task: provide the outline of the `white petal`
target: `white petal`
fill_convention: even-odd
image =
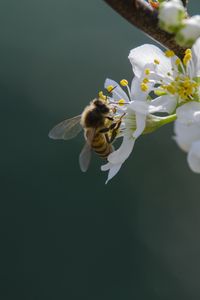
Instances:
[[[175,33],[178,27],[179,28],[180,27],[182,19],[185,17],[185,10],[183,4],[180,0],[173,0],[169,1],[165,1],[160,4],[159,13],[159,24],[161,28],[170,33]]]
[[[200,140],[198,141],[197,141],[193,143],[192,144],[192,145],[188,154],[187,160],[190,167],[192,171],[196,173],[200,173]]]
[[[155,80],[150,80],[152,81],[147,84],[148,86],[148,90],[146,91],[142,91],[141,88],[141,84],[146,76],[145,71],[147,69],[154,72],[155,70],[155,64],[151,64],[146,64],[142,71],[141,76],[139,77],[135,76],[132,81],[131,86],[131,100],[137,100],[142,101],[146,100],[148,95],[151,91],[155,83]],[[149,75],[148,78],[151,79],[151,75]]]
[[[120,100],[118,99],[123,99],[126,101],[124,102],[129,102],[130,100],[127,95],[117,82],[113,81],[115,80],[109,79],[107,78],[104,84],[104,87],[107,88],[108,86],[112,86],[115,87],[112,92],[113,97],[115,101]]]
[[[101,170],[104,171],[105,171],[109,170],[108,175],[108,177],[106,183],[107,184],[109,180],[111,180],[119,171],[122,165],[123,164],[113,164],[109,162],[105,165],[101,166]]]
[[[192,60],[194,64],[194,69],[195,69],[194,73],[194,77],[200,76],[200,54],[199,56],[200,50],[200,38],[198,38],[192,48]]]
[[[175,134],[176,134],[174,138],[179,146],[182,150],[188,152],[191,146],[194,141],[200,140],[200,126],[199,126],[195,123],[190,125],[180,122],[177,120],[176,122],[175,120],[174,128]]]
[[[175,97],[167,95],[162,96],[158,97],[151,101],[151,105],[155,107],[160,107],[159,111],[162,112],[166,112],[170,114],[173,113],[176,107],[177,103],[177,101]]]
[[[121,145],[118,150],[115,151],[111,153],[108,157],[108,161],[114,164],[122,164],[129,156],[132,151],[135,141],[136,140],[132,137],[126,136],[125,135]]]
[[[142,101],[146,100],[147,95],[145,94],[147,93],[142,92],[141,89],[141,85],[142,79],[135,76],[132,81],[131,86],[131,99],[134,100],[138,100]]]
[[[165,56],[165,54],[157,47],[153,45],[147,44],[142,45],[142,46],[132,49],[128,57],[132,65],[134,74],[138,77],[140,77],[144,68],[146,64],[154,63],[154,60],[157,59],[160,63],[157,67],[157,71],[161,74],[165,76],[166,76],[168,72],[171,72],[172,65],[171,64],[171,60]]]
[[[146,115],[138,113],[136,113],[136,129],[134,133],[133,132],[133,136],[135,139],[139,137],[143,132],[145,128],[146,124]]]
[[[130,102],[130,103],[128,107],[128,111],[132,110],[134,113],[137,112],[141,114],[145,114],[144,115],[148,114],[149,110],[149,104],[145,102],[141,101],[134,101]]]
[[[182,26],[178,32],[177,33],[175,39],[180,46],[182,46],[190,48],[200,36],[200,17],[199,15],[195,15],[182,21]]]
[[[184,123],[190,125],[188,124],[196,123],[200,123],[200,103],[194,102],[190,102],[183,105],[176,110],[177,118],[179,121],[180,122]]]

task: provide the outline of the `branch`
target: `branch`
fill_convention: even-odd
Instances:
[[[187,0],[182,0],[183,5],[186,7],[187,6],[189,1]]]
[[[179,57],[183,57],[185,49],[176,44],[174,39],[174,35],[168,33],[160,29],[158,25],[158,14],[157,10],[153,9],[148,3],[142,0],[103,0],[108,4],[116,11],[127,20],[132,24],[141,30],[145,32],[148,36],[164,46],[165,47],[170,49],[174,51]],[[186,3],[188,0],[182,0]]]

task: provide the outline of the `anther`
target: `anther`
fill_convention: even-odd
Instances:
[[[140,84],[141,91],[142,90],[144,92],[146,92],[148,89],[148,85],[143,82]]]
[[[186,56],[188,54],[192,54],[192,53],[191,49],[186,49],[185,52]]]
[[[184,57],[183,60],[184,65],[185,65],[191,60],[192,56],[190,52],[188,52],[187,55],[186,53]],[[189,50],[189,49],[188,48],[188,50]],[[187,50],[186,49],[186,51],[187,51]]]
[[[125,100],[123,99],[119,99],[118,101],[118,105],[123,106],[125,104]]]
[[[128,85],[128,81],[126,79],[122,79],[120,82],[120,85],[123,86],[127,86]]]
[[[165,56],[169,58],[174,56],[175,55],[174,51],[170,50],[166,50],[165,52]]]
[[[177,59],[176,59],[175,63],[176,65],[180,65],[181,61],[179,58]]]
[[[160,64],[160,61],[156,59],[154,59],[154,63],[158,65]]]
[[[114,89],[114,86],[110,85],[106,87],[107,91],[110,92]]]
[[[148,78],[144,78],[143,80],[143,84],[144,82],[145,84],[149,82],[149,79]]]
[[[150,69],[148,68],[146,68],[144,72],[146,74],[144,75],[149,75],[150,73]]]
[[[98,94],[100,99],[104,100],[108,99],[107,98],[103,93],[101,90]]]

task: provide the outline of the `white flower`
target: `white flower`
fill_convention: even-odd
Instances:
[[[170,1],[165,1],[160,4],[159,11],[159,16],[158,14],[159,22],[159,26],[164,30],[170,33],[174,33],[178,30],[181,25],[182,21],[185,17],[185,9],[181,0],[172,0]]]
[[[133,149],[136,140],[142,133],[150,133],[165,124],[176,120],[176,110],[178,119],[175,128],[176,135],[175,139],[182,149],[189,152],[188,156],[189,164],[192,168],[192,162],[199,157],[196,153],[198,147],[192,144],[200,139],[200,111],[199,107],[200,93],[200,37],[195,43],[191,49],[187,49],[182,61],[170,50],[164,52],[154,45],[145,44],[130,51],[129,57],[135,76],[129,89],[127,80],[123,80],[120,84],[128,89],[126,94],[117,83],[109,79],[106,80],[105,87],[112,92],[112,96],[111,100],[125,115],[122,120],[121,133],[123,140],[121,146],[115,151],[108,156],[108,163],[102,167],[103,172],[109,170],[107,182],[119,171],[122,165],[129,156]],[[156,115],[159,112],[164,112],[170,115],[162,118]],[[149,97],[153,92],[156,98],[151,100]],[[122,103],[124,107],[119,108]],[[191,109],[189,103],[193,105]]]
[[[191,47],[194,43],[196,40],[196,39],[200,37],[200,18],[199,14],[188,19],[185,19],[181,28],[177,33],[176,36],[176,42],[181,46],[187,47]]]
[[[124,103],[124,108],[121,108],[126,114],[124,118],[123,117],[122,132],[123,140],[121,146],[115,151],[111,153],[108,157],[108,163],[100,168],[104,171],[109,171],[108,176],[107,183],[111,178],[115,176],[120,169],[125,160],[128,158],[132,151],[136,140],[143,132],[148,133],[154,131],[165,123],[167,123],[166,118],[162,118],[158,116],[153,115],[153,113],[158,112],[168,112],[172,110],[171,103],[169,104],[167,98],[162,98],[154,100],[148,100],[148,95],[152,88],[153,88],[154,82],[144,80],[144,76],[147,69],[150,71],[155,71],[157,65],[153,64],[147,64],[139,76],[134,78],[131,85],[131,90],[126,83],[128,95],[124,92],[120,86],[113,80],[107,79],[105,83],[105,87],[112,90],[112,97],[115,104],[116,104],[118,100],[119,103]]]
[[[195,102],[191,102],[184,105],[177,109],[177,120],[175,123],[175,139],[180,148],[186,152],[188,152],[187,160],[190,167],[192,171],[196,173],[200,173],[200,103]]]
[[[186,50],[185,55],[182,62],[172,51],[168,50],[164,53],[156,46],[147,44],[133,49],[130,53],[129,58],[132,63],[134,73],[138,76],[140,75],[145,65],[153,62],[157,64],[157,68],[153,71],[149,72],[148,79],[156,84],[156,88],[154,88],[154,93],[159,96],[156,101],[158,101],[163,98],[167,98],[168,105],[171,104],[171,108],[174,109],[178,106],[191,101],[198,101],[200,94],[200,55],[199,57],[200,49],[200,37],[193,46],[191,50],[189,49]]]

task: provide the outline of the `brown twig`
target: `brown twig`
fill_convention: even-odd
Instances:
[[[159,43],[163,45],[163,46],[172,50],[180,57],[182,57],[184,53],[185,49],[176,44],[174,39],[174,35],[167,33],[159,28],[158,23],[158,14],[157,10],[153,9],[148,3],[142,0],[103,0],[108,4],[116,11],[132,24],[138,28],[143,31],[151,38],[155,40]],[[187,0],[182,0],[187,3]]]
[[[183,5],[186,7],[188,4],[188,0],[182,0]]]

